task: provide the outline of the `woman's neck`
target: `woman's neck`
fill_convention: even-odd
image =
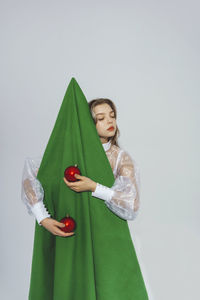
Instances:
[[[104,144],[102,143],[107,143],[109,141],[108,138],[100,137],[101,143]]]

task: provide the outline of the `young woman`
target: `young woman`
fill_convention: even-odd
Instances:
[[[28,208],[28,212],[36,217],[29,295],[28,300],[82,299],[93,300],[127,299],[147,300],[148,296],[128,226],[127,220],[133,220],[138,213],[139,205],[139,171],[138,167],[127,151],[120,148],[117,142],[119,131],[116,121],[117,117],[116,107],[110,99],[102,98],[92,100],[88,103],[76,80],[72,78],[65,95],[50,137],[42,158],[26,158],[22,181],[22,199]],[[77,164],[80,169],[81,173],[76,182],[69,182],[63,177],[66,167]],[[77,226],[74,233],[65,233],[61,230],[64,225],[59,221],[68,214],[75,219]]]
[[[116,123],[117,113],[115,105],[110,99],[104,98],[99,98],[90,101],[89,106],[92,117],[95,123],[98,134],[114,174],[115,182],[111,188],[102,185],[85,176],[77,175],[75,176],[80,181],[72,182],[68,182],[64,177],[63,179],[67,186],[74,191],[78,192],[87,191],[92,191],[92,196],[104,200],[105,204],[113,213],[126,220],[134,220],[138,213],[140,200],[139,190],[140,188],[140,182],[139,169],[137,164],[126,151],[120,148],[117,141],[119,134],[119,130]],[[64,224],[52,218],[44,205],[43,200],[44,192],[41,184],[36,177],[41,160],[41,158],[26,158],[23,172],[22,185],[22,201],[26,204],[29,215],[34,215],[37,220],[39,225],[41,225],[54,235],[58,235],[64,237],[70,236],[75,233],[65,233],[59,228],[65,226]]]

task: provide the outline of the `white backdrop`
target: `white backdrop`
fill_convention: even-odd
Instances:
[[[1,134],[0,147],[1,173],[0,177],[1,195],[0,298],[6,300],[16,299],[27,300],[30,276],[34,230],[34,219],[29,216],[20,198],[22,170],[25,156],[35,156],[43,154],[52,130],[67,87],[72,77],[76,78],[88,101],[96,97],[109,97],[115,102],[118,112],[118,125],[121,133],[120,144],[138,162],[141,172],[141,202],[140,213],[135,221],[128,221],[137,254],[151,300],[177,300],[200,299],[199,284],[200,271],[199,256],[200,251],[199,190],[199,157],[200,147],[198,129],[200,125],[199,114],[199,73],[200,65],[199,56],[200,40],[199,1],[190,0],[186,1],[175,0],[99,1],[16,1],[2,0],[0,4],[1,39],[0,56],[0,83],[1,93],[0,116]]]

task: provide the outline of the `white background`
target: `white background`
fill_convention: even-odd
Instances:
[[[1,93],[0,112],[1,137],[0,142],[1,175],[0,180],[1,199],[0,206],[1,217],[0,276],[0,298],[6,300],[16,299],[27,300],[31,265],[34,230],[34,219],[29,216],[20,198],[22,171],[25,157],[42,155],[46,146],[68,85],[72,77],[76,78],[88,101],[97,97],[107,97],[113,100],[117,107],[118,115],[118,124],[121,134],[119,142],[122,148],[128,151],[141,167],[141,202],[140,213],[135,221],[129,221],[130,229],[150,298],[155,300],[200,299],[199,284],[200,271],[199,256],[200,251],[199,190],[199,154],[200,150],[199,135],[199,66],[200,34],[199,1],[161,0],[113,1],[12,1],[0,1],[0,36],[1,40],[0,55],[0,89]]]

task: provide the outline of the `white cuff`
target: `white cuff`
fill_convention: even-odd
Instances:
[[[44,219],[48,217],[52,217],[51,216],[48,212],[45,206],[44,205],[43,201],[40,201],[38,202],[31,207],[31,210],[37,220],[38,224],[41,226],[40,222]]]
[[[99,198],[103,200],[110,201],[113,195],[114,191],[112,189],[98,183],[97,183],[95,191],[90,194],[94,197],[95,197]]]

